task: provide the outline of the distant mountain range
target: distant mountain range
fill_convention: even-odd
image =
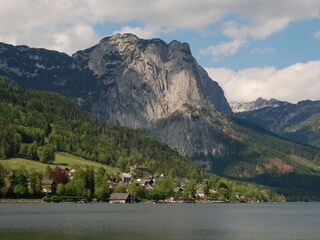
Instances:
[[[229,104],[231,108],[234,113],[245,112],[252,111],[268,107],[278,107],[280,103],[287,103],[285,102],[281,102],[275,99],[273,99],[267,100],[260,97],[256,100],[251,102],[230,102]]]
[[[23,87],[58,92],[70,98],[76,102],[92,116],[111,125],[118,125],[138,129],[164,142],[184,156],[216,173],[230,178],[256,182],[290,191],[314,194],[315,184],[320,183],[320,149],[305,146],[280,139],[273,133],[244,120],[237,115],[234,116],[220,86],[210,78],[203,68],[199,66],[192,55],[188,44],[174,41],[168,44],[159,39],[145,40],[130,34],[119,34],[102,39],[97,45],[69,56],[63,53],[42,49],[30,48],[26,46],[15,46],[0,43],[0,74],[11,78]]]
[[[320,101],[312,101],[308,100],[299,102],[295,104],[290,103],[273,99],[267,100],[260,98],[255,101],[246,103],[230,103],[231,107],[236,117],[260,126],[282,137],[299,143],[306,144],[320,148]]]

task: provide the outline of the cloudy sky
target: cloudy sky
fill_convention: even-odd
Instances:
[[[174,39],[189,43],[193,54],[199,63],[207,70],[211,77],[221,85],[229,101],[252,101],[259,97],[270,98],[295,102],[305,99],[320,100],[320,0],[112,0],[0,0],[0,41],[17,45],[25,44],[34,47],[42,47],[65,52],[71,55],[78,50],[87,48],[98,43],[100,39],[118,32],[131,32],[142,38],[161,38],[168,43]]]

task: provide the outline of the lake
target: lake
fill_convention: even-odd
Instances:
[[[49,203],[43,204],[21,203],[2,203],[0,207],[0,240],[51,240],[55,239],[68,240],[137,239],[189,239],[258,240],[300,240],[304,239],[309,240],[320,240],[320,203],[271,203],[249,204],[126,204],[122,205],[112,204],[59,204]]]

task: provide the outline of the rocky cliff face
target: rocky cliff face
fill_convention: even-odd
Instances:
[[[159,138],[189,157],[211,154],[216,155],[223,154],[224,141],[222,130],[222,122],[226,121],[224,114],[230,114],[231,110],[219,85],[211,80],[203,68],[199,66],[191,54],[188,44],[175,41],[168,44],[159,39],[147,40],[140,39],[131,34],[119,34],[102,39],[99,44],[83,51],[79,51],[71,57],[65,54],[41,49],[34,49],[23,46],[19,47],[2,44],[0,50],[0,74],[11,77],[26,87],[56,91],[68,96],[75,100],[81,105],[93,116],[110,124],[126,126],[141,129]]]
[[[119,34],[114,36],[103,39],[99,44],[87,50],[78,52],[72,56],[78,64],[93,72],[101,86],[99,94],[101,96],[90,111],[93,115],[111,124],[118,124],[136,128],[149,128],[158,120],[167,118],[172,114],[178,111],[185,111],[187,105],[198,106],[203,105],[204,101],[208,101],[219,111],[224,111],[230,114],[230,109],[227,103],[222,90],[217,83],[213,82],[204,71],[196,62],[192,56],[188,45],[175,41],[168,44],[159,39],[149,40],[138,39],[136,36],[129,34],[121,35]]]

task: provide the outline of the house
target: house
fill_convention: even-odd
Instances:
[[[71,180],[72,179],[76,171],[75,169],[71,169],[69,172],[69,176]]]
[[[122,173],[120,174],[121,182],[124,183],[130,183],[132,180],[132,174],[130,173]]]
[[[162,173],[161,174],[155,173],[154,175],[153,173],[153,177],[152,175],[153,179],[162,179],[166,177],[166,175]]]
[[[218,191],[214,188],[213,187],[209,189],[209,193],[214,194],[218,192]]]
[[[205,193],[202,187],[201,186],[197,186],[199,187],[196,187],[195,192],[195,196],[204,197],[205,195]]]
[[[41,184],[42,190],[40,190],[44,193],[55,193],[56,186],[56,182],[55,184],[54,180],[50,179],[43,179],[41,180]]]
[[[146,167],[142,166],[138,166],[134,165],[135,166],[130,166],[130,173],[133,175],[136,173],[134,172],[138,170],[142,172],[143,176],[150,176],[151,174],[150,175],[150,170]]]
[[[235,192],[235,197],[240,201],[244,201],[245,198],[242,194],[241,196],[241,193],[237,192],[236,194]]]
[[[109,176],[111,177],[109,178],[111,182],[112,182],[116,183],[117,181],[117,176],[113,174]]]
[[[132,197],[130,193],[112,193],[109,198],[109,203],[132,203],[133,201]]]
[[[169,197],[165,199],[165,202],[172,203],[176,202],[180,199],[178,199],[174,197]]]
[[[141,184],[139,185],[144,186],[152,185],[156,182],[152,179],[137,179],[137,181]]]
[[[109,184],[108,182],[108,189],[114,190],[116,188],[116,184],[114,182],[110,182]]]

